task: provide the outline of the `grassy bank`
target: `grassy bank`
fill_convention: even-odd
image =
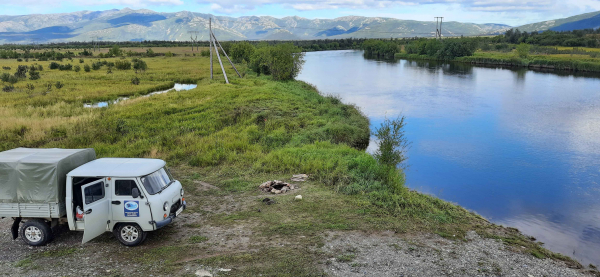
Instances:
[[[31,147],[94,148],[99,157],[144,157],[165,159],[186,188],[190,216],[202,217],[213,227],[227,229],[237,227],[254,231],[253,241],[268,241],[273,236],[298,236],[298,247],[273,249],[267,242],[238,253],[223,253],[209,257],[201,255],[203,249],[195,246],[204,234],[191,224],[189,243],[181,243],[179,238],[164,238],[167,245],[151,245],[142,258],[133,259],[129,250],[123,250],[123,259],[140,264],[162,263],[162,270],[182,269],[180,260],[193,255],[200,255],[193,262],[206,265],[222,266],[234,264],[244,270],[240,275],[252,276],[260,274],[289,276],[320,275],[319,264],[323,258],[318,249],[325,231],[356,230],[371,232],[390,230],[400,233],[424,232],[435,233],[447,238],[462,239],[468,230],[475,230],[486,236],[501,239],[523,251],[542,258],[569,259],[551,252],[517,232],[489,224],[486,220],[456,205],[410,190],[404,186],[404,176],[401,171],[381,165],[365,151],[370,138],[369,121],[355,106],[342,103],[338,98],[322,96],[313,86],[298,81],[276,82],[269,76],[257,76],[242,66],[240,71],[248,73],[242,78],[234,77],[233,69],[228,69],[231,85],[226,85],[216,69],[215,80],[210,80],[208,57],[145,57],[149,69],[136,74],[133,70],[113,70],[109,74],[106,67],[91,72],[50,70],[45,62],[34,62],[44,66],[40,80],[20,80],[12,92],[0,92],[0,151],[17,147]],[[267,196],[256,189],[265,180],[282,179],[298,173],[310,174],[310,182],[302,184],[303,201],[293,201],[294,194],[277,198],[282,205],[266,206],[259,200]],[[131,99],[105,108],[83,109],[83,103],[145,93],[178,80],[193,80],[199,85],[196,89]],[[215,209],[225,196],[235,199],[240,208]],[[256,248],[269,257],[284,256],[298,258],[266,261],[254,258]],[[44,84],[61,81],[65,86],[47,91]],[[15,69],[20,63],[10,60],[1,60],[0,65]],[[207,191],[201,188],[201,182],[208,182],[218,188]],[[140,85],[133,85],[130,80],[135,77],[140,78]],[[28,82],[36,87],[31,91],[27,89]],[[82,64],[97,61],[87,58]]]
[[[531,55],[526,58],[521,58],[513,53],[495,52],[489,52],[477,51],[471,56],[459,57],[448,61],[468,63],[478,65],[493,65],[530,68],[537,69],[549,69],[571,71],[594,72],[600,72],[600,58],[593,58],[587,55],[552,54],[548,55]],[[396,53],[394,58],[409,59],[432,60],[439,60],[433,56],[400,53]]]

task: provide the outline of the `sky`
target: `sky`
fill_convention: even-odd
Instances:
[[[600,0],[218,0],[56,0],[0,0],[0,15],[10,15],[64,13],[86,10],[96,11],[101,10],[129,8],[136,9],[149,9],[160,12],[166,12],[189,11],[231,16],[267,15],[276,17],[293,16],[299,16],[312,19],[319,18],[333,18],[352,15],[362,16],[385,17],[426,21],[432,21],[434,16],[443,16],[445,21],[452,21],[482,23],[498,23],[514,26],[554,19],[600,10]]]

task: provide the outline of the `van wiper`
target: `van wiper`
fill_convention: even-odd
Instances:
[[[171,181],[165,186],[160,189],[157,193],[159,194],[165,189],[171,185],[171,184],[175,182],[173,181],[175,180]]]

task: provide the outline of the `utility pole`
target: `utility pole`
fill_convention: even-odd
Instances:
[[[212,31],[211,30],[211,35],[214,40],[213,40],[213,45],[219,62],[222,69],[222,72],[224,76],[226,83],[229,84],[229,82],[224,68],[221,60],[220,55],[218,51],[218,49],[216,45],[214,35],[212,35]]]
[[[222,52],[228,60],[236,72],[239,78],[240,77],[241,79],[241,76],[234,64],[228,56],[226,52],[212,31],[212,22],[210,17],[209,20],[209,35],[210,43],[209,47],[211,55],[211,61],[210,59],[211,67],[211,80],[213,77],[213,72],[212,53],[213,47],[217,57],[217,58],[221,67],[223,75],[227,84],[229,84],[228,78],[224,67],[219,53],[219,48],[220,48]]]
[[[442,37],[442,25],[443,17],[435,17],[436,21],[436,40],[438,37],[441,41]]]
[[[196,44],[196,50],[198,51],[197,34],[200,32],[196,31],[189,31],[188,33],[192,35],[190,37],[192,41],[192,53],[194,50],[194,44]],[[195,33],[195,37],[193,36]]]
[[[92,38],[96,40],[92,40],[93,48],[94,53],[95,52],[97,47],[99,52],[100,51],[99,48],[99,41],[98,43],[99,37],[97,36]]]
[[[212,80],[213,78],[213,62],[212,45],[212,35],[211,19],[213,18],[209,18],[209,37],[210,41],[209,42],[210,60],[210,74]]]
[[[239,72],[232,61],[231,60],[228,56],[224,49],[223,48],[218,40],[217,40],[215,35],[211,31],[211,35],[214,40],[219,46],[221,49],[223,53],[226,57],[236,72],[239,78],[240,77],[241,79],[241,76]]]

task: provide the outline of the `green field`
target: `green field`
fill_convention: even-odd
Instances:
[[[203,216],[214,226],[245,224],[261,239],[273,234],[307,235],[306,247],[287,249],[285,255],[300,258],[287,264],[242,258],[238,260],[226,253],[199,261],[205,264],[235,263],[246,264],[246,275],[260,274],[289,276],[300,275],[317,275],[319,254],[305,250],[319,241],[326,230],[357,230],[370,231],[391,230],[401,233],[428,232],[455,239],[462,239],[467,230],[475,230],[484,236],[504,239],[509,244],[523,246],[523,251],[559,259],[569,259],[548,251],[515,231],[508,231],[498,235],[498,227],[459,206],[405,188],[403,171],[381,165],[365,151],[370,137],[369,121],[356,107],[342,103],[337,98],[322,96],[314,87],[299,81],[278,82],[265,75],[258,76],[241,65],[242,78],[237,77],[229,65],[227,71],[231,84],[226,85],[215,60],[215,80],[209,79],[209,60],[205,57],[180,55],[173,57],[142,58],[148,65],[146,72],[112,69],[110,74],[106,66],[92,72],[49,69],[50,62],[0,60],[0,66],[12,68],[6,72],[14,73],[18,65],[40,64],[44,67],[39,80],[18,80],[11,92],[0,92],[0,151],[18,147],[33,147],[94,148],[99,157],[148,157],[165,159],[185,187],[190,208],[186,213]],[[310,174],[311,180],[301,191],[306,200],[298,204],[290,204],[288,210],[260,208],[256,199],[262,195],[257,189],[259,183],[300,173]],[[167,269],[183,267],[174,258],[202,251],[177,244],[169,247],[158,245],[146,254],[143,263],[155,260],[166,261]],[[224,194],[244,201],[245,209],[224,213],[206,213],[201,203],[211,203]],[[144,97],[137,96],[172,86],[174,82],[197,83],[196,89]],[[83,108],[84,103],[114,99],[121,96],[135,97],[104,108]],[[206,193],[198,185],[199,181],[211,183],[221,190]],[[61,64],[83,65],[98,61],[92,58],[84,59],[82,64],[77,57],[74,61],[62,60]],[[131,84],[134,77],[140,78],[140,85]],[[281,201],[290,202],[293,196],[285,196]],[[115,62],[122,58],[111,58],[106,62]],[[57,88],[55,82],[62,82],[63,88]],[[27,83],[35,86],[33,90],[27,89]]]

